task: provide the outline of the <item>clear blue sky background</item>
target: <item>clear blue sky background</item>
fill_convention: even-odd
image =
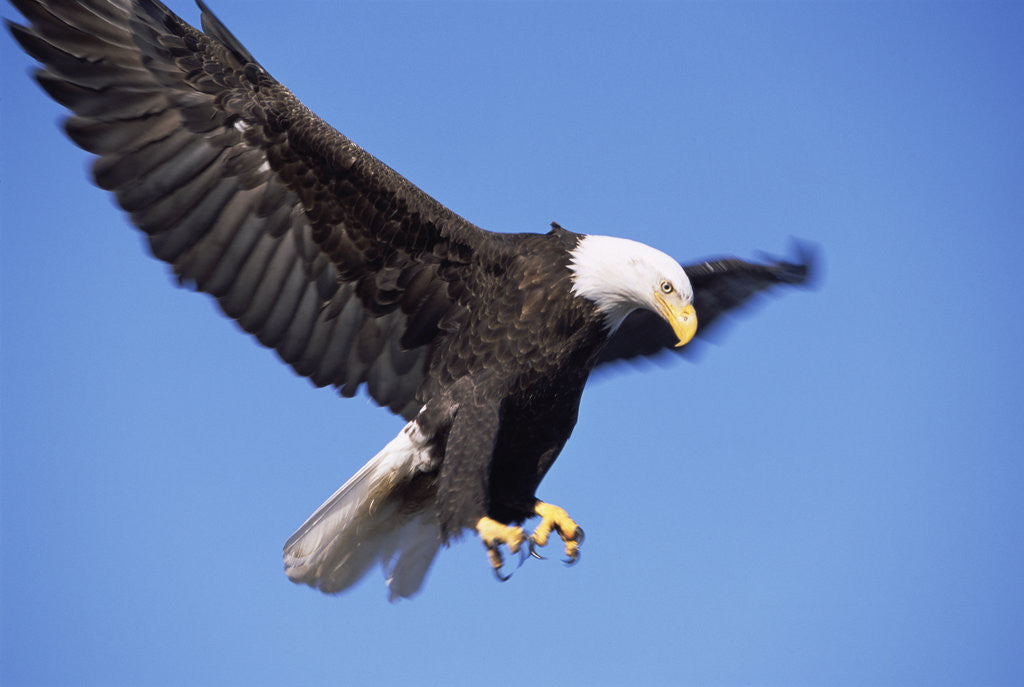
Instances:
[[[112,200],[86,181],[87,158],[56,129],[60,110],[25,76],[30,62],[6,35],[0,42],[2,125],[2,650],[0,680],[4,685],[381,684],[1019,685],[1024,683],[1024,378],[1021,360],[1024,220],[1024,5],[975,3],[585,4],[247,2],[214,0],[214,10],[275,76],[339,129],[462,215],[491,230],[543,232],[553,219],[576,231],[627,236],[653,244],[681,258],[785,251],[791,235],[818,243],[825,255],[820,289],[765,299],[692,359],[604,376],[587,390],[577,431],[539,493],[570,510],[589,534],[578,567],[529,560],[505,585],[493,581],[480,544],[469,539],[441,554],[421,596],[389,606],[379,573],[337,599],[289,583],[281,571],[280,545],[317,505],[396,433],[402,423],[365,399],[342,400],[305,382],[217,313],[209,298],[174,288],[167,268],[150,258]],[[194,24],[199,14],[188,2],[171,5]]]

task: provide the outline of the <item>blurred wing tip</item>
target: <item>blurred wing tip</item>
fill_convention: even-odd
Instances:
[[[791,241],[791,249],[794,253],[797,261],[795,266],[799,273],[799,280],[792,282],[806,288],[815,289],[820,286],[823,274],[822,250],[819,244],[806,240],[793,237]]]
[[[791,237],[789,243],[789,248],[792,258],[786,259],[767,253],[760,253],[759,257],[771,267],[774,275],[780,283],[795,285],[810,289],[814,289],[820,286],[822,270],[821,250],[819,244],[801,238]]]

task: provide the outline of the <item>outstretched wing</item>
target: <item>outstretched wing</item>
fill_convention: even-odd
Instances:
[[[734,258],[713,259],[683,266],[694,290],[694,305],[698,320],[697,337],[706,335],[711,327],[727,311],[743,306],[757,293],[781,284],[797,285],[806,283],[811,275],[814,260],[811,248],[804,244],[798,244],[796,261],[771,260],[765,263],[749,262]],[[671,328],[661,317],[649,311],[639,310],[630,314],[610,338],[600,357],[598,364],[656,355],[670,350],[688,352],[688,348],[674,349],[677,338]]]
[[[364,382],[374,400],[409,418],[420,408],[416,396],[423,378],[427,352],[443,317],[452,317],[460,296],[460,269],[483,244],[504,241],[464,221],[318,118],[264,70],[201,2],[203,33],[188,25],[157,0],[84,0],[80,2],[13,1],[30,25],[7,24],[22,47],[43,64],[36,77],[47,93],[74,113],[65,124],[73,142],[98,156],[93,169],[97,185],[112,192],[135,225],[147,234],[153,255],[171,264],[178,279],[214,296],[225,313],[317,386],[335,385],[348,397]]]

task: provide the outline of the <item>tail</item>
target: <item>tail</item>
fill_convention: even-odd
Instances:
[[[411,510],[400,496],[413,477],[435,467],[425,439],[416,422],[412,421],[382,450],[339,489],[289,538],[284,547],[285,572],[293,582],[307,584],[327,593],[341,592],[362,578],[378,560],[382,563],[391,600],[412,595],[419,590],[442,541],[432,499],[417,510]]]

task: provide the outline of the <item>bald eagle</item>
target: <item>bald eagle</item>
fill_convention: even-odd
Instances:
[[[153,255],[171,265],[179,280],[213,296],[226,314],[318,387],[332,385],[350,397],[363,385],[371,398],[408,421],[400,433],[308,518],[283,547],[287,577],[331,593],[345,590],[379,562],[392,599],[417,593],[438,550],[466,530],[479,534],[494,572],[503,577],[503,552],[533,552],[557,535],[570,561],[577,559],[583,531],[562,508],[537,499],[536,490],[576,424],[580,397],[591,372],[600,365],[680,347],[724,312],[770,286],[805,282],[810,260],[803,250],[794,262],[714,259],[683,266],[659,250],[627,239],[574,233],[554,224],[547,233],[500,234],[483,230],[450,211],[317,117],[270,75],[200,1],[202,32],[187,24],[157,0],[12,0],[29,25],[7,24],[21,47],[42,64],[35,77],[49,95],[72,111],[65,128],[74,143],[97,156],[92,170],[98,187],[109,190],[147,238]],[[521,525],[534,516],[541,521],[529,535]]]

